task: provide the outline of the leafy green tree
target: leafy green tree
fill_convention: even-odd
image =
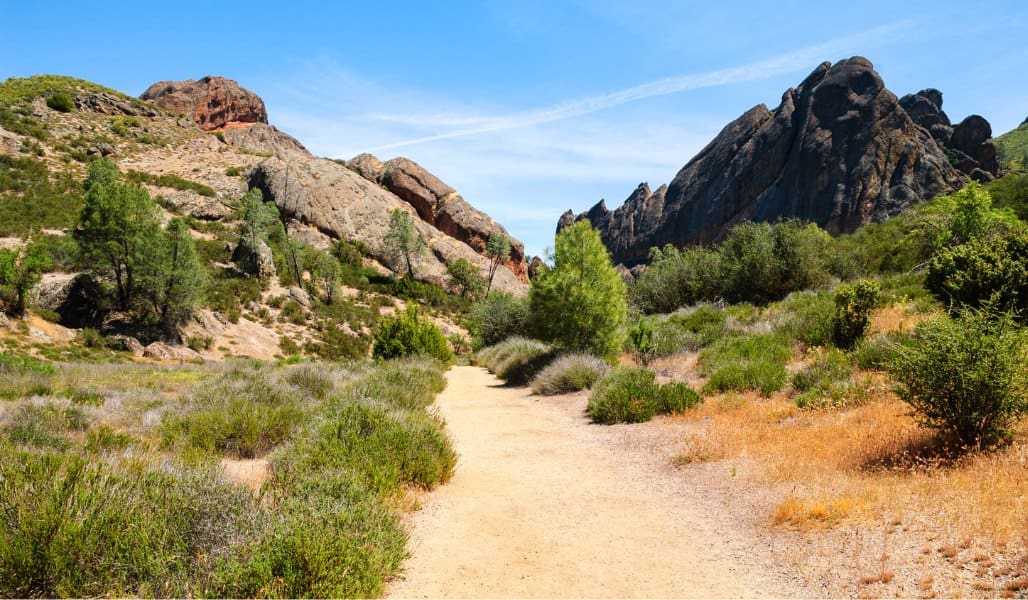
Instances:
[[[284,238],[284,230],[280,219],[278,210],[274,203],[264,201],[260,190],[255,188],[246,193],[242,199],[241,216],[241,222],[239,226],[240,245],[245,251],[239,253],[237,257],[241,267],[247,272],[262,277],[270,273],[270,268],[264,271],[260,270],[259,257],[260,248],[264,244],[270,244],[272,237]]]
[[[486,296],[491,290],[495,274],[501,264],[505,263],[510,259],[511,251],[511,244],[509,239],[502,234],[495,232],[490,234],[486,246],[486,255],[490,260],[490,264],[486,289]]]
[[[610,256],[598,233],[588,222],[583,220],[562,230],[555,240],[554,267],[546,271],[533,280],[530,292],[530,306],[538,335],[563,350],[584,350],[612,361],[621,347],[622,329],[627,317],[627,305],[625,283],[611,263]]]
[[[176,327],[190,318],[201,304],[206,282],[206,274],[197,254],[194,241],[185,222],[180,219],[172,219],[153,247],[153,254],[140,273],[140,287],[147,300],[146,307],[142,315],[146,321],[155,321],[167,335],[172,335]]]
[[[87,191],[75,235],[86,263],[93,265],[93,273],[101,279],[114,282],[116,305],[122,310],[130,309],[137,293],[137,275],[153,252],[152,246],[159,237],[160,231],[158,206],[145,189],[135,184],[125,184],[118,181],[116,170],[109,161],[96,161],[91,166],[86,183]]]
[[[478,273],[478,268],[465,259],[461,258],[447,266],[447,270],[449,277],[449,285],[457,291],[462,298],[468,298],[475,299],[485,289],[486,285],[485,279]]]
[[[402,262],[405,268],[407,277],[413,279],[415,275],[415,263],[418,257],[427,250],[427,242],[415,226],[413,218],[409,212],[401,209],[396,209],[391,212],[389,228],[384,241],[388,250],[392,256],[394,263],[398,264]]]
[[[49,269],[52,263],[51,259],[44,245],[32,241],[16,250],[0,249],[0,290],[10,290],[10,294],[13,298],[10,308],[14,314],[21,315],[25,312],[27,295],[40,281],[42,273]]]

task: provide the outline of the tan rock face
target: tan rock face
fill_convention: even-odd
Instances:
[[[142,100],[147,100],[171,112],[181,113],[190,117],[203,129],[207,131],[216,130],[240,124],[267,123],[267,111],[261,98],[232,80],[215,76],[208,76],[198,80],[189,80],[176,82],[164,81],[153,84],[141,96]]]
[[[336,239],[358,240],[365,244],[374,258],[387,265],[396,266],[384,241],[389,225],[390,212],[398,209],[415,213],[414,207],[393,193],[366,179],[349,168],[332,161],[298,153],[284,153],[261,161],[250,175],[250,186],[260,188],[266,199],[273,200],[286,217],[310,226]],[[463,257],[485,273],[489,262],[471,247],[423,220],[415,220],[416,227],[429,244],[429,251],[418,258],[417,273],[419,278],[442,285],[447,282],[446,266]],[[497,273],[493,288],[516,293],[524,293],[526,287],[512,271],[502,267]]]
[[[421,219],[445,234],[462,242],[483,256],[490,234],[499,233],[511,240],[511,258],[505,265],[522,282],[527,282],[527,266],[525,259],[523,243],[514,238],[497,222],[465,201],[455,190],[415,162],[405,158],[396,158],[383,163],[370,154],[362,154],[348,162],[347,166],[369,180],[380,184],[413,207]]]

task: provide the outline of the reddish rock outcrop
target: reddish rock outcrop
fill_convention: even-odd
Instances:
[[[465,201],[454,189],[413,161],[405,158],[396,158],[383,163],[370,154],[362,154],[347,162],[348,167],[370,181],[378,183],[413,207],[421,219],[447,235],[464,243],[483,256],[490,234],[499,233],[511,240],[511,258],[505,265],[523,282],[527,282],[528,277],[523,243],[515,239],[497,222]]]
[[[856,57],[833,64],[822,63],[796,88],[788,89],[774,112],[763,105],[756,106],[725,127],[716,138],[679,171],[662,196],[641,185],[617,211],[609,212],[602,203],[575,218],[589,218],[598,228],[615,261],[634,266],[646,259],[649,248],[670,243],[679,246],[719,241],[733,225],[749,220],[766,221],[794,217],[814,222],[834,234],[849,232],[867,221],[887,219],[922,199],[954,190],[962,179],[929,131],[915,124],[866,59]],[[559,224],[566,224],[570,215],[563,215]],[[929,105],[935,94],[925,94]]]
[[[149,101],[170,112],[181,113],[193,119],[203,130],[210,131],[235,126],[257,123],[267,123],[268,117],[264,103],[260,97],[239,85],[236,81],[216,76],[208,76],[198,80],[189,80],[176,82],[164,81],[153,84],[141,95],[141,99]]]

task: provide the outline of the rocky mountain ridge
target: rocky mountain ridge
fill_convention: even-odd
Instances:
[[[718,242],[734,224],[749,220],[766,221],[793,217],[815,222],[833,234],[849,232],[867,221],[888,219],[917,201],[957,189],[965,174],[987,181],[998,172],[989,124],[979,116],[970,116],[954,128],[942,109],[942,95],[936,90],[926,90],[900,99],[887,88],[869,60],[860,56],[833,63],[823,62],[795,88],[787,90],[775,110],[759,104],[729,124],[666,185],[653,191],[643,183],[613,212],[602,201],[584,213],[564,212],[558,223],[558,230],[575,220],[587,218],[597,226],[615,261],[631,266],[644,262],[650,247],[671,244],[681,246]]]

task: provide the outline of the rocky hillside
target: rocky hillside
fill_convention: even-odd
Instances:
[[[868,59],[856,57],[835,64],[823,63],[796,87],[786,91],[775,110],[758,104],[725,127],[702,151],[685,165],[668,185],[654,190],[642,183],[620,207],[610,212],[603,201],[577,217],[570,210],[560,217],[558,230],[577,219],[587,218],[598,227],[615,260],[632,266],[645,260],[650,247],[671,244],[679,246],[719,241],[733,225],[747,220],[768,221],[792,216],[815,222],[834,234],[852,231],[862,223],[889,218],[920,200],[956,189],[965,174],[989,180],[998,172],[990,128],[983,118],[972,115],[953,128],[942,109],[941,93],[929,89],[901,99],[888,90]]]
[[[274,201],[289,220],[287,227],[309,244],[324,248],[339,238],[362,243],[369,251],[369,257],[388,268],[393,260],[382,243],[390,211],[400,208],[422,217],[417,226],[432,250],[421,257],[417,277],[442,286],[446,281],[446,265],[462,257],[485,271],[484,242],[492,232],[510,236],[503,227],[462,199],[455,191],[411,160],[399,158],[385,163],[383,183],[361,176],[357,168],[311,155],[299,141],[267,124],[268,116],[260,96],[223,77],[205,77],[196,81],[156,83],[142,94],[142,101],[84,82],[73,83],[75,109],[64,112],[50,109],[46,104],[47,85],[28,79],[6,84],[9,88],[21,86],[28,102],[21,114],[13,113],[9,122],[32,123],[46,134],[33,137],[25,127],[6,128],[0,120],[0,149],[7,154],[34,153],[58,170],[80,175],[90,156],[112,157],[122,170],[142,173],[139,179],[173,211],[211,222],[230,217],[231,207],[251,187],[261,187],[266,201]],[[512,260],[497,272],[495,288],[521,294],[527,281],[523,245],[512,238]],[[197,189],[178,189],[160,184],[159,177],[176,177],[198,184]],[[199,188],[212,189],[214,194],[199,193]],[[58,78],[63,86],[71,85],[67,78]]]
[[[0,81],[0,249],[44,245],[53,259],[31,299],[27,334],[36,342],[49,343],[74,337],[76,328],[88,327],[141,353],[139,341],[192,341],[193,349],[159,344],[147,352],[156,357],[214,358],[235,353],[269,359],[302,351],[326,358],[362,354],[368,347],[369,335],[379,315],[393,311],[410,301],[426,304],[442,320],[465,300],[447,293],[449,265],[462,258],[486,275],[485,241],[494,233],[510,236],[501,225],[469,204],[455,190],[412,161],[400,157],[383,163],[367,155],[348,162],[316,157],[294,138],[270,125],[262,99],[233,81],[218,77],[153,84],[140,99],[82,80],[57,75]],[[179,217],[186,223],[208,277],[203,306],[175,335],[164,339],[139,331],[130,310],[113,310],[96,299],[95,281],[85,274],[97,266],[85,263],[72,236],[84,201],[83,183],[90,162],[102,157],[115,162],[123,180],[141,185],[158,204],[162,224]],[[284,227],[281,236],[257,249],[260,280],[240,268],[241,229],[245,194],[260,189],[265,203],[273,203]],[[394,275],[398,259],[384,243],[392,210],[408,211],[429,248],[415,257],[415,283]],[[527,271],[522,244],[511,237],[511,259],[497,270],[492,288],[520,295],[526,291]],[[335,263],[340,291],[320,283],[325,259]],[[0,337],[25,333],[6,320],[0,323]],[[460,331],[440,321],[448,334]]]

